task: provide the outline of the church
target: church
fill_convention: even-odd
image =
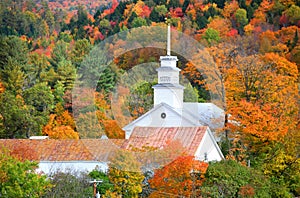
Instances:
[[[177,66],[178,57],[171,55],[171,45],[170,26],[168,26],[167,55],[160,57],[160,66],[157,70],[158,74],[158,84],[153,86],[154,92],[154,104],[153,108],[143,115],[127,125],[123,129],[125,132],[125,139],[127,139],[125,149],[131,142],[131,146],[140,148],[146,146],[158,147],[162,148],[167,140],[175,140],[180,142],[188,150],[189,155],[193,155],[197,159],[203,161],[219,161],[223,159],[223,155],[217,143],[212,131],[222,128],[224,121],[224,111],[220,108],[212,103],[186,103],[183,101],[184,91],[184,87],[179,82],[179,74],[180,70]],[[189,148],[192,143],[194,147],[193,151]]]
[[[59,140],[38,138],[36,139],[9,139],[0,140],[0,147],[3,146],[9,149],[24,152],[19,154],[23,156],[31,155],[31,160],[39,161],[39,171],[48,174],[58,171],[64,172],[69,170],[78,171],[91,171],[96,168],[106,171],[108,168],[110,157],[120,150],[133,150],[133,154],[138,149],[150,148],[158,153],[167,150],[171,143],[176,143],[176,148],[170,153],[174,153],[177,148],[181,148],[185,155],[192,156],[201,161],[219,161],[225,159],[217,143],[214,132],[222,127],[224,123],[224,111],[220,108],[212,103],[187,103],[183,101],[184,92],[184,88],[179,82],[179,74],[180,70],[177,66],[177,57],[171,55],[170,32],[170,25],[168,28],[167,55],[160,57],[160,66],[157,70],[158,74],[158,84],[153,86],[154,92],[154,101],[153,108],[143,115],[122,128],[125,132],[125,139],[120,140],[106,139]],[[153,164],[152,158],[148,158],[147,164]]]

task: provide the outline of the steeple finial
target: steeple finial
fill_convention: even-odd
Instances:
[[[170,56],[171,54],[171,37],[170,24],[168,24],[168,28],[167,39],[167,55]]]
[[[168,26],[167,31],[167,56],[170,56],[171,54],[171,33],[170,22],[167,18],[165,19]]]

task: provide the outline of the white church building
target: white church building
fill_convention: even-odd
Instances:
[[[224,121],[224,111],[220,108],[212,103],[186,103],[183,101],[184,91],[184,87],[179,82],[179,74],[180,70],[177,66],[177,62],[178,60],[176,56],[171,56],[170,31],[170,26],[168,26],[167,56],[160,56],[160,66],[157,70],[158,74],[158,84],[153,86],[154,92],[154,107],[146,113],[124,127],[122,128],[125,132],[125,138],[135,146],[136,142],[139,142],[139,147],[152,145],[151,146],[157,145],[157,142],[164,142],[171,137],[161,135],[166,133],[166,129],[174,127],[178,128],[174,131],[180,131],[180,135],[173,133],[173,136],[169,134],[175,140],[182,142],[183,145],[188,147],[187,140],[196,144],[197,149],[195,149],[193,153],[188,152],[200,160],[215,161],[213,160],[219,161],[224,158],[220,149],[211,130],[215,131],[223,127]],[[194,128],[197,132],[197,128],[205,129],[202,135],[194,132],[192,136],[191,128]],[[143,133],[143,131],[148,131],[148,134]],[[139,134],[143,134],[143,137],[139,137]],[[144,143],[140,142],[143,138]]]

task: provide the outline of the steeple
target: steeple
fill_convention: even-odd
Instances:
[[[154,106],[155,106],[161,103],[165,103],[177,110],[181,110],[183,105],[183,93],[184,87],[179,84],[179,75],[180,69],[176,67],[178,61],[177,56],[171,56],[171,31],[170,24],[168,24],[167,33],[167,55],[165,56],[161,56],[160,59],[161,63],[159,68],[157,69],[158,75],[158,84],[153,86],[154,92]]]

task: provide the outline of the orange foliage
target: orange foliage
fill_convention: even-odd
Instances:
[[[254,13],[254,17],[250,22],[252,25],[257,26],[267,21],[267,18],[266,13],[273,8],[274,4],[274,1],[271,2],[267,0],[263,0],[258,8],[259,9],[256,9]]]
[[[182,196],[187,197],[192,195],[196,196],[200,196],[200,187],[204,179],[204,175],[207,169],[208,165],[207,163],[198,161],[193,158],[195,157],[189,156],[181,156],[169,164],[165,166],[161,169],[156,170],[153,178],[149,180],[150,186],[156,190],[149,197],[161,197],[166,194],[172,197]]]
[[[201,79],[201,74],[199,70],[190,62],[189,62],[185,65],[187,66],[183,69],[182,69],[181,73],[182,75],[186,75],[188,78],[189,79],[193,81],[193,83],[200,85],[203,85],[204,83],[204,81],[199,79]]]
[[[44,135],[48,135],[51,139],[79,139],[79,137],[78,133],[74,131],[75,125],[75,124],[72,117],[71,116],[67,111],[64,111],[61,115],[51,114],[49,120],[48,124],[43,127],[43,133]]]
[[[0,94],[4,92],[5,90],[5,88],[2,82],[0,82]]]
[[[73,130],[70,126],[65,126],[61,125],[63,126],[58,126],[51,129],[53,130],[47,131],[47,135],[52,139],[79,139],[79,137],[78,133]]]
[[[295,36],[295,32],[297,31],[300,32],[300,28],[299,28],[296,26],[291,26],[287,27],[284,27],[280,30],[277,32],[276,31],[276,36],[279,40],[281,42],[285,44],[285,43],[292,42]]]
[[[250,185],[244,185],[246,186],[242,186],[239,191],[238,194],[242,196],[240,197],[254,197],[255,193],[255,189]]]
[[[289,61],[285,58],[275,53],[267,53],[259,56],[255,55],[247,56],[243,54],[243,57],[236,49],[236,45],[227,45],[221,44],[216,47],[211,47],[211,55],[213,55],[216,63],[221,71],[224,82],[226,94],[226,111],[229,116],[229,121],[226,126],[229,137],[233,139],[233,144],[230,153],[240,153],[239,156],[230,156],[240,160],[245,160],[245,148],[250,152],[256,152],[271,142],[281,142],[289,132],[295,129],[297,121],[297,116],[298,108],[297,103],[298,97],[297,78],[298,74],[297,65]],[[261,36],[277,47],[275,36],[270,32],[266,32]]]
[[[219,35],[223,38],[227,36],[230,31],[232,27],[231,28],[231,23],[229,19],[225,19],[220,17],[216,17],[208,24],[208,28],[211,28],[216,30],[221,34]]]
[[[173,9],[175,8],[170,8],[170,13],[172,18],[181,17],[185,16],[184,15],[183,10],[182,12],[182,8],[178,7],[177,8]]]
[[[105,132],[108,138],[117,139],[123,139],[125,138],[125,134],[123,130],[120,127],[116,121],[117,120],[103,120],[103,122],[102,122],[104,126]]]
[[[239,57],[231,68],[226,70],[226,83],[225,81],[227,104],[228,112],[232,121],[228,126],[233,133],[233,136],[238,135],[245,145],[250,147],[252,151],[256,151],[260,148],[257,144],[254,148],[251,144],[259,143],[263,145],[273,141],[282,141],[288,132],[296,127],[298,107],[293,104],[297,104],[298,91],[296,82],[298,73],[297,66],[286,59],[274,53],[268,53],[259,58],[251,57]]]
[[[225,2],[225,5],[223,10],[222,13],[225,18],[230,19],[233,15],[234,17],[234,13],[239,9],[239,5],[237,1],[235,0],[234,0],[230,2]]]

